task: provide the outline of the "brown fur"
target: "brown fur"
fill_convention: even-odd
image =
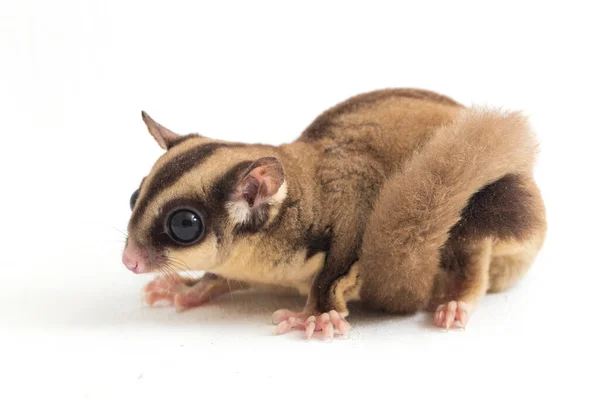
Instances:
[[[500,290],[510,285],[530,265],[543,240],[545,225],[543,203],[531,175],[536,147],[535,139],[521,115],[468,109],[448,97],[416,89],[386,89],[356,96],[326,111],[313,122],[295,142],[276,147],[257,145],[229,144],[197,136],[160,136],[165,128],[145,117],[152,135],[168,150],[143,182],[129,228],[130,238],[156,252],[164,252],[190,269],[207,270],[222,277],[256,284],[292,287],[308,295],[307,312],[335,310],[346,315],[345,301],[359,299],[377,308],[397,312],[411,312],[451,296],[474,302],[487,290]],[[194,207],[203,213],[207,231],[200,242],[188,247],[172,245],[162,228],[169,213],[175,207]],[[256,194],[263,174],[266,185],[260,205],[248,204],[238,188],[245,183]],[[253,175],[247,169],[258,160],[278,160],[276,168],[264,169]],[[271,181],[278,185],[267,191]]]
[[[483,294],[487,289],[487,272],[479,273],[482,268],[488,269],[491,261],[487,242],[491,239],[524,239],[543,234],[544,211],[537,199],[535,190],[527,191],[536,148],[535,138],[528,128],[525,119],[517,114],[505,114],[488,111],[469,110],[461,113],[455,121],[440,128],[434,138],[403,167],[383,188],[365,233],[361,264],[367,266],[362,270],[363,282],[361,298],[376,307],[399,312],[412,312],[425,307],[431,302],[436,279],[440,273],[440,266],[460,270],[446,288],[437,288],[444,294],[451,294],[464,301],[474,302],[479,296],[472,297],[472,293]],[[499,192],[498,204],[494,198],[494,191]],[[445,257],[440,259],[440,251],[443,247]],[[515,252],[522,246],[517,241]],[[523,220],[524,226],[513,221]]]

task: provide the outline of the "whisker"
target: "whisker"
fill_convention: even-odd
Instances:
[[[179,264],[176,263],[171,260],[170,259],[167,263],[169,266],[174,268],[182,272],[188,272],[188,270],[184,268]]]
[[[233,293],[231,288],[230,281],[229,279],[225,280],[227,281],[228,285],[231,298],[232,302],[233,300]]]
[[[175,263],[171,260],[167,260],[169,261],[165,264],[170,270],[176,272],[179,276],[179,272],[183,273],[185,275],[189,278],[192,279],[194,278],[191,270],[182,267],[182,266]]]
[[[240,290],[242,290],[243,292],[244,288],[241,281],[237,280],[236,281],[238,284],[240,288]]]
[[[172,268],[168,265],[164,264],[159,269],[165,278],[165,279],[170,280],[177,280],[179,277],[178,273],[171,269]]]
[[[120,233],[126,238],[128,237],[126,236],[128,236],[126,232],[124,232],[121,230],[115,227],[112,227],[112,228]]]
[[[177,258],[170,256],[166,256],[167,261],[172,265],[175,266],[181,271],[187,273],[189,277],[190,276],[189,272],[193,271],[185,262]]]
[[[170,260],[174,260],[177,261],[185,266],[186,268],[191,269],[184,261],[178,258],[169,255],[165,256]]]
[[[179,261],[170,258],[169,257],[168,262],[179,267],[183,269],[185,266],[185,269],[190,269],[186,267],[188,266],[184,264]]]

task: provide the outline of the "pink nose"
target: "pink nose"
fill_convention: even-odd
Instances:
[[[143,255],[143,251],[136,246],[129,243],[123,252],[122,259],[123,264],[131,271],[137,274],[147,272],[147,267],[146,267]]]
[[[124,253],[122,259],[124,265],[130,270],[134,272],[137,272],[137,270],[139,263],[138,261],[129,257],[128,255]]]

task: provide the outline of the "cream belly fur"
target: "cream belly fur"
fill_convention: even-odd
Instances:
[[[262,285],[260,287],[277,286],[285,288],[293,288],[303,295],[307,295],[315,275],[323,268],[326,253],[319,253],[306,260],[306,252],[298,252],[285,262],[280,265],[270,265],[265,262],[265,257],[259,241],[249,240],[237,246],[240,248],[224,262],[208,270],[225,278],[246,282],[250,286]]]

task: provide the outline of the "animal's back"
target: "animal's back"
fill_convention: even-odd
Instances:
[[[427,141],[438,127],[452,120],[464,106],[450,98],[440,94],[420,89],[383,89],[354,96],[329,109],[316,118],[304,131],[298,141],[307,142],[323,148],[328,152],[340,150],[368,153],[388,167],[388,172],[401,165],[405,158]]]

